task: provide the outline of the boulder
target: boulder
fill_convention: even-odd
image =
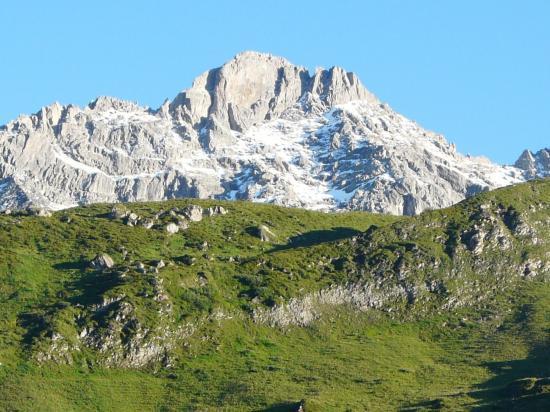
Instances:
[[[109,218],[114,219],[121,219],[127,216],[130,213],[121,206],[117,205],[114,205],[109,214]]]
[[[138,222],[140,219],[140,217],[135,213],[132,212],[127,215],[125,222],[128,226],[135,226]]]
[[[50,211],[46,209],[39,209],[38,214],[39,217],[51,217],[52,215],[51,211]]]
[[[266,225],[261,225],[256,229],[256,233],[257,237],[259,237],[262,242],[270,242],[274,240],[275,240],[276,236]]]
[[[469,250],[473,252],[475,255],[479,255],[483,251],[484,245],[484,241],[485,233],[481,231],[480,231],[471,236],[468,245]]]
[[[195,205],[189,205],[182,210],[183,215],[190,221],[195,222],[201,221],[203,216],[203,208],[199,206]]]
[[[185,219],[179,219],[178,224],[179,229],[181,230],[185,230],[189,228],[189,224],[187,220]]]
[[[178,233],[180,229],[179,226],[174,223],[170,223],[165,226],[165,229],[168,234],[173,234]]]
[[[204,214],[207,216],[224,215],[228,213],[226,209],[221,206],[213,206],[215,207],[210,207],[204,210]]]
[[[142,221],[141,226],[145,228],[146,229],[151,229],[154,225],[154,221],[151,219],[146,219]]]
[[[107,254],[98,254],[90,263],[90,265],[93,269],[100,270],[108,269],[113,267],[114,266],[114,262],[112,258]]]

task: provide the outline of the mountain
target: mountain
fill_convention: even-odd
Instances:
[[[250,200],[318,210],[352,209],[395,214],[414,215],[426,209],[449,206],[475,193],[523,181],[548,171],[548,151],[543,151],[538,166],[531,166],[529,158],[513,167],[495,165],[486,159],[463,156],[439,134],[427,131],[395,112],[365,89],[354,74],[337,67],[312,73],[279,57],[246,51],[220,67],[200,75],[190,88],[155,110],[110,97],[100,97],[84,108],[55,103],[30,116],[21,116],[0,129],[0,209],[19,208],[30,205],[52,209],[61,209],[81,204],[101,202],[130,202],[188,197]]]
[[[550,296],[550,180],[542,179],[476,195],[454,206],[409,217],[354,212],[325,213],[246,202],[189,199],[146,203],[88,205],[40,217],[22,209],[0,217],[0,307],[0,410],[87,410],[126,411],[190,410],[271,411],[362,410],[550,410],[549,330]]]
[[[518,159],[515,164],[515,167],[524,170],[528,178],[539,177],[546,177],[550,176],[550,148],[544,148],[533,154],[530,150],[525,150]]]

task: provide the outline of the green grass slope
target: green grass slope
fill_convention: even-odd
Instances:
[[[0,217],[0,409],[41,411],[232,410],[309,411],[324,410],[550,410],[550,180],[541,180],[485,193],[450,208],[407,218],[358,213],[325,214],[268,205],[191,199],[124,205],[143,219],[154,221],[154,227],[127,226],[122,219],[109,216],[113,205],[95,205],[58,212],[50,217],[31,216],[22,212]],[[224,206],[228,214],[207,216],[175,234],[166,233],[166,224],[181,222],[181,212],[187,205]],[[113,257],[113,268],[93,269],[89,261],[102,252]],[[269,241],[260,240],[261,226],[271,232]],[[159,259],[167,265],[157,268]]]

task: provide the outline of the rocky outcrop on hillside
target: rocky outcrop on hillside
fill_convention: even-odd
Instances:
[[[343,285],[333,285],[301,297],[295,297],[271,308],[259,307],[253,313],[254,321],[277,327],[306,326],[319,318],[327,308],[344,305],[359,311],[380,310],[396,318],[422,316],[431,312],[451,311],[458,308],[487,305],[496,294],[516,287],[519,281],[537,279],[550,282],[550,256],[547,251],[549,246],[550,222],[547,217],[548,203],[542,203],[532,206],[529,212],[518,213],[514,208],[503,208],[502,205],[488,202],[476,205],[468,211],[467,224],[461,228],[453,218],[440,223],[428,215],[413,224],[397,224],[379,230],[373,229],[349,242],[355,258],[348,261],[343,270],[350,272],[350,281]],[[419,245],[426,241],[438,243],[445,248],[446,255],[438,256]],[[531,253],[521,252],[530,248]]]
[[[169,366],[175,350],[188,345],[192,338],[209,339],[202,327],[225,318],[232,317],[280,328],[309,325],[325,314],[333,315],[336,306],[362,312],[369,311],[398,320],[420,319],[468,308],[487,313],[506,310],[505,306],[489,311],[491,305],[501,305],[504,296],[512,296],[529,282],[550,282],[550,181],[538,181],[478,196],[452,208],[428,212],[414,218],[396,219],[392,223],[319,243],[283,243],[266,225],[248,226],[251,220],[238,218],[242,226],[236,232],[232,217],[239,216],[238,205],[229,213],[223,206],[213,205],[206,207],[190,204],[168,210],[143,208],[144,212],[158,217],[151,231],[138,226],[129,228],[121,217],[132,211],[96,214],[91,219],[104,219],[116,227],[149,234],[157,230],[157,244],[167,244],[162,236],[166,224],[201,211],[203,218],[189,222],[189,232],[172,234],[179,238],[177,254],[151,259],[135,259],[135,252],[115,247],[117,259],[100,252],[82,268],[79,284],[85,279],[86,290],[68,299],[62,290],[58,300],[22,314],[20,323],[34,339],[27,339],[30,352],[40,362],[72,363],[85,354],[92,354],[88,362],[111,367],[136,368],[153,365]],[[201,236],[191,240],[188,233],[214,225],[216,219],[224,229],[223,248],[216,248],[214,239]],[[239,232],[250,243],[238,250],[254,250],[260,253],[241,259],[227,253],[236,249],[238,244],[231,236]],[[32,219],[37,225],[44,222],[34,216],[10,216],[5,219]],[[278,255],[289,248],[299,253]],[[267,239],[262,238],[262,231],[272,233]]]
[[[24,207],[30,205],[58,209],[85,203],[156,200],[189,197],[250,200],[320,210],[354,209],[386,213],[413,215],[425,209],[447,206],[475,193],[546,174],[547,149],[534,163],[527,157],[513,167],[498,166],[485,159],[462,156],[441,135],[427,131],[395,112],[365,89],[355,75],[340,68],[319,69],[312,73],[281,58],[262,53],[244,52],[225,64],[198,77],[190,88],[155,110],[111,97],[100,97],[84,108],[55,103],[30,116],[22,116],[0,128],[0,209]]]

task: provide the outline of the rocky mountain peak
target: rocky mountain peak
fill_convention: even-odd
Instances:
[[[111,110],[118,111],[124,111],[126,112],[135,110],[141,108],[133,102],[121,99],[115,97],[105,96],[100,96],[93,101],[89,103],[88,108],[98,112],[102,112]]]
[[[550,175],[548,148],[537,153],[525,152],[515,167],[495,165],[486,159],[462,156],[443,136],[424,129],[382,104],[364,88],[356,75],[338,67],[310,71],[283,58],[261,53],[243,52],[223,65],[197,77],[190,88],[155,110],[113,97],[101,96],[84,108],[55,103],[30,116],[21,116],[0,129],[0,209],[21,207],[31,204],[52,209],[59,209],[83,203],[158,200],[186,197],[240,199],[320,210],[353,209],[395,214],[416,214],[427,208],[445,207],[481,191],[523,181],[532,177]]]
[[[524,170],[529,177],[532,178],[538,176],[544,177],[545,176],[550,176],[550,148],[544,148],[535,153],[534,153],[529,150],[525,150],[520,156],[517,160],[514,165],[518,168]]]
[[[43,107],[37,115],[40,120],[48,122],[50,125],[54,125],[58,124],[61,119],[64,109],[64,108],[59,102],[55,102],[48,106]]]
[[[531,168],[535,167],[535,159],[531,151],[529,150],[524,150],[520,156],[515,163],[515,166],[522,169],[527,170]]]
[[[333,67],[327,70],[319,68],[312,76],[306,68],[292,64],[286,59],[268,54],[248,51],[239,54],[219,68],[204,73],[195,80],[191,88],[181,93],[175,98],[170,107],[174,114],[182,120],[202,128],[206,118],[215,118],[218,124],[238,132],[243,132],[256,123],[279,117],[283,112],[299,102],[304,95],[309,93],[317,97],[318,101],[328,107],[356,100],[367,100],[375,102],[376,98],[364,88],[356,75],[338,67]]]

